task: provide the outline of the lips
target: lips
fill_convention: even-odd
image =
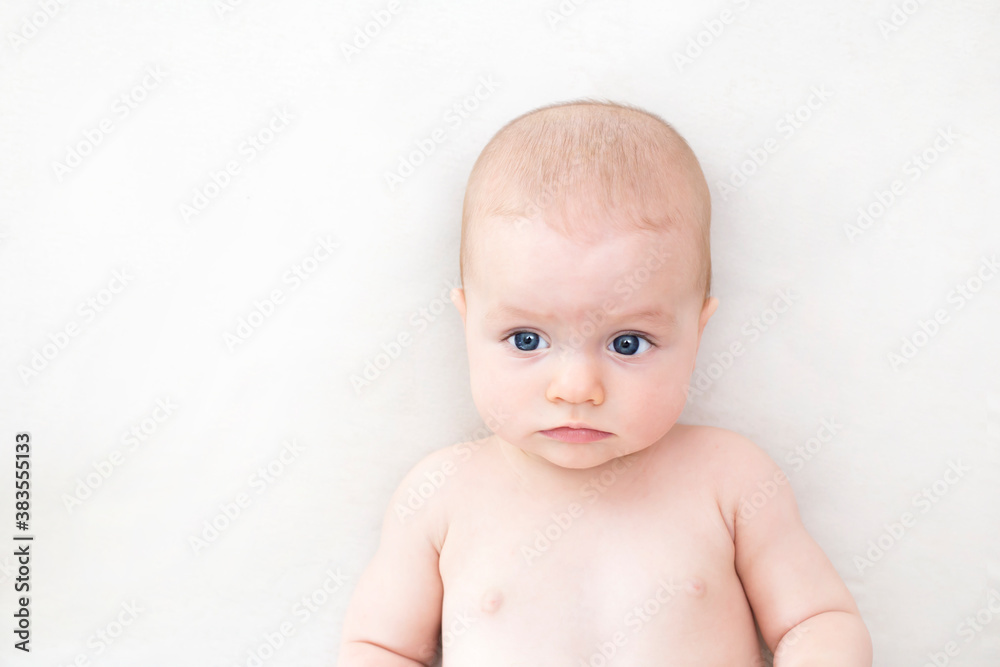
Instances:
[[[580,443],[592,442],[604,439],[614,434],[585,427],[577,427],[564,426],[539,432],[547,437],[565,442]]]

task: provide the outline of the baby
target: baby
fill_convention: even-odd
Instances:
[[[679,423],[703,330],[719,303],[710,293],[710,193],[697,159],[682,137],[658,117],[633,107],[587,100],[539,108],[508,123],[486,146],[472,170],[464,202],[460,261],[463,287],[451,293],[465,327],[473,401],[494,435],[431,453],[404,478],[389,505],[378,550],[356,587],[345,619],[339,665],[429,665],[440,657],[445,667],[757,666],[765,664],[757,630],[779,666],[872,666],[872,643],[853,598],[830,562],[802,525],[788,480],[767,455],[747,438],[725,429]]]

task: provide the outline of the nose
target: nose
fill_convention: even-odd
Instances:
[[[604,400],[604,390],[598,365],[598,361],[581,352],[566,354],[556,360],[556,367],[546,392],[546,398],[552,402],[562,401],[573,404],[581,404],[589,401],[595,405],[601,405]]]

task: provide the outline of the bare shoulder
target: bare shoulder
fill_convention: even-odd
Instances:
[[[476,440],[461,441],[433,451],[422,458],[407,474],[408,481],[424,485],[429,484],[437,488],[444,488],[449,481],[474,481],[484,461],[496,452],[495,435]]]
[[[404,476],[391,500],[389,510],[401,522],[407,522],[413,519],[427,527],[435,544],[440,545],[446,533],[452,504],[462,497],[462,489],[472,484],[477,476],[478,462],[491,447],[491,437],[475,441],[464,441],[440,448],[425,455]]]
[[[699,457],[708,465],[721,467],[715,472],[726,472],[738,476],[747,472],[752,472],[759,466],[765,467],[776,466],[768,454],[750,439],[734,431],[720,427],[699,425],[676,424],[670,432],[673,442],[671,446],[684,451],[687,455]]]
[[[718,503],[731,534],[735,534],[736,525],[741,512],[746,513],[753,509],[753,503],[759,504],[780,495],[785,502],[794,503],[786,475],[765,450],[749,438],[732,430],[719,427],[695,425],[675,425],[677,447],[697,461],[699,465],[710,477],[715,485]]]

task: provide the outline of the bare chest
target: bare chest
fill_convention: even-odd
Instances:
[[[634,498],[629,502],[615,502],[595,494],[583,494],[564,503],[548,504],[506,496],[501,503],[485,492],[455,514],[441,553],[440,568],[444,589],[442,636],[445,667],[500,664],[603,665],[656,664],[753,664],[758,648],[751,612],[733,565],[733,544],[715,505],[708,497],[679,493],[677,498]]]

